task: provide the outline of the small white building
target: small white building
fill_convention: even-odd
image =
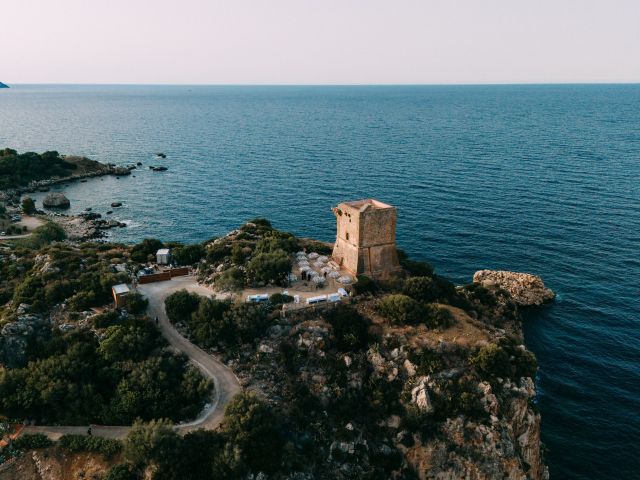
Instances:
[[[156,255],[157,263],[157,264],[162,265],[169,265],[171,262],[171,250],[166,248],[163,248],[158,250]]]

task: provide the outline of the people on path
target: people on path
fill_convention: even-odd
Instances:
[[[155,318],[155,324],[158,325],[159,323],[159,319],[157,315]]]
[[[92,435],[92,429],[90,425],[87,431],[87,435],[90,436]]]

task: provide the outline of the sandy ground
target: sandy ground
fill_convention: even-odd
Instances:
[[[44,220],[38,217],[28,216],[22,216],[21,221],[14,224],[20,227],[27,227],[27,234],[20,235],[4,236],[0,237],[0,240],[9,240],[25,238],[31,235],[31,232],[38,227],[44,224],[45,222]]]
[[[164,306],[164,301],[167,296],[178,290],[184,289],[205,296],[213,296],[215,292],[199,284],[193,276],[175,278],[169,281],[139,286],[138,290],[149,299],[148,315],[154,320],[157,315],[159,329],[173,348],[187,355],[193,364],[197,366],[205,376],[212,380],[214,384],[214,391],[213,396],[208,405],[194,421],[177,425],[176,430],[182,434],[201,428],[210,430],[215,429],[219,426],[223,419],[225,406],[241,389],[240,383],[234,374],[227,366],[186,339],[172,326],[167,317]],[[90,426],[27,426],[22,433],[42,433],[55,440],[64,434],[70,433],[85,435]],[[131,428],[128,426],[102,426],[92,425],[92,435],[101,437],[123,439]]]

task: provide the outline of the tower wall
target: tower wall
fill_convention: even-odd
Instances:
[[[396,216],[396,208],[371,199],[342,203],[333,209],[336,216],[337,225],[336,240],[333,252],[333,259],[344,268],[354,275],[363,274],[374,276],[381,276],[399,269],[399,265],[395,242]]]

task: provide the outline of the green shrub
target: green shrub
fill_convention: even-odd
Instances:
[[[425,306],[425,316],[424,321],[427,327],[432,328],[440,328],[444,329],[454,325],[454,317],[448,309],[438,305],[429,304]]]
[[[270,302],[274,305],[286,304],[290,303],[294,301],[294,297],[286,294],[280,293],[274,293],[269,298]]]
[[[47,436],[43,434],[38,433],[36,434],[23,434],[13,441],[13,445],[15,449],[20,450],[27,450],[50,447],[53,443]]]
[[[350,306],[340,304],[330,311],[327,318],[332,327],[333,333],[336,339],[338,349],[342,351],[350,351],[362,349],[366,347],[369,339],[369,335],[368,331],[370,324],[369,320],[364,317],[354,308]]]
[[[216,278],[215,283],[216,287],[221,290],[226,291],[235,291],[243,288],[245,284],[245,276],[244,272],[240,269],[236,267],[231,267],[223,272],[220,276]]]
[[[502,347],[494,343],[490,343],[481,347],[477,354],[470,358],[471,364],[475,366],[478,372],[482,378],[489,379],[498,377],[507,378],[511,377],[511,367],[509,355]]]
[[[84,452],[90,452],[102,454],[106,457],[111,457],[120,453],[123,446],[121,441],[93,436],[89,436],[70,434],[66,434],[61,436],[58,442],[59,446],[68,451],[73,453]]]
[[[109,327],[119,322],[119,315],[118,311],[114,310],[109,310],[91,318],[91,321],[94,327],[100,329]]]
[[[36,211],[36,205],[33,199],[32,198],[27,196],[28,197],[24,197],[21,204],[22,210],[25,214],[30,215],[34,214]]]
[[[130,292],[126,297],[126,304],[127,310],[131,313],[135,315],[144,313],[147,308],[149,303],[147,299],[143,295],[138,292]]]
[[[178,265],[192,265],[200,261],[205,255],[205,251],[203,246],[199,244],[194,245],[178,246],[172,249],[172,256]]]
[[[211,245],[207,250],[206,256],[209,263],[218,263],[231,254],[231,246],[227,242],[223,240],[218,242]]]
[[[441,292],[436,282],[431,277],[423,276],[418,277],[414,277],[407,279],[402,290],[404,294],[413,298],[416,300],[424,302],[433,302],[440,296]]]
[[[112,467],[108,472],[104,480],[142,480],[142,474],[136,469],[132,465],[126,464],[120,464]]]
[[[163,243],[156,239],[144,239],[141,243],[134,246],[131,250],[131,259],[137,262],[144,263],[148,261],[150,257],[155,255],[159,249],[163,248]]]
[[[291,258],[283,249],[278,249],[273,251],[260,253],[254,256],[250,261],[247,267],[247,273],[252,281],[258,283],[262,282],[266,284],[273,283],[282,285],[286,284],[287,275],[291,272],[292,264]]]
[[[377,285],[372,279],[367,276],[363,275],[357,275],[357,282],[353,286],[354,292],[356,295],[371,294],[375,294],[377,290]]]
[[[401,294],[387,295],[379,302],[378,309],[381,314],[392,323],[400,325],[415,325],[424,321],[426,317],[426,309],[424,305],[410,297]]]
[[[181,290],[172,294],[165,299],[165,306],[167,315],[172,323],[184,322],[188,322],[192,314],[197,310],[200,303],[200,296],[194,293],[191,293],[186,290]]]
[[[126,438],[124,446],[124,454],[127,459],[135,465],[145,465],[150,461],[162,464],[170,461],[180,442],[180,437],[174,430],[171,422],[167,420],[162,419],[160,420],[153,420],[147,423],[140,421],[136,421],[133,425]]]

